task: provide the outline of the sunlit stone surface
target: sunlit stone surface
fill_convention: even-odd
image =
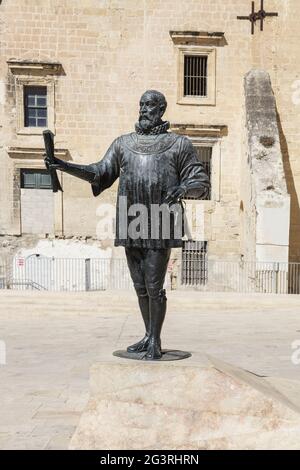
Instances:
[[[154,363],[136,362],[117,359],[96,364],[91,368],[90,387],[90,399],[71,442],[70,449],[300,449],[300,408],[296,398],[299,394],[299,384],[295,382],[297,390],[274,380],[270,381],[217,360],[195,354],[191,359],[172,363]]]

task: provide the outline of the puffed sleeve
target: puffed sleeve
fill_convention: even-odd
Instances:
[[[107,151],[104,157],[97,163],[88,166],[97,174],[91,184],[94,197],[98,195],[113,184],[119,176],[120,172],[120,143],[118,137],[111,145]]]
[[[205,199],[209,195],[210,185],[209,177],[206,172],[203,165],[199,160],[196,152],[191,142],[186,136],[182,138],[181,150],[179,154],[178,170],[179,170],[180,185],[184,186],[187,190],[186,195],[200,199]]]

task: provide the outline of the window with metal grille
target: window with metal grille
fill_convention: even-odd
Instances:
[[[25,127],[47,127],[47,86],[24,86],[24,119]]]
[[[191,285],[189,286],[200,285],[205,285],[207,281],[207,241],[184,241],[182,251],[181,276],[181,283],[185,285]]]
[[[207,85],[208,81],[207,70],[208,56],[202,55],[184,55],[184,96],[192,96],[207,97]]]
[[[203,164],[204,168],[207,173],[209,177],[210,183],[211,181],[211,167],[212,151],[212,147],[210,147],[198,146],[194,145],[195,150],[196,150],[199,161]],[[208,195],[207,194],[206,200],[210,200],[211,198],[211,189]],[[198,199],[192,196],[188,196],[184,198],[187,199]]]
[[[52,189],[51,180],[50,174],[46,170],[26,169],[21,169],[21,188],[28,189]]]

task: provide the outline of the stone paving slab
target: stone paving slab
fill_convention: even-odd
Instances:
[[[122,349],[143,335],[142,324],[133,292],[52,293],[39,292],[0,291],[0,339],[6,343],[7,365],[0,365],[0,449],[66,449],[88,399],[89,367],[96,362],[110,359],[113,350]],[[300,296],[274,295],[211,294],[192,291],[176,291],[168,293],[169,307],[163,333],[163,347],[190,350],[195,357],[202,352],[260,375],[296,381],[300,380],[300,365],[293,364],[291,360],[293,341],[300,340]],[[280,386],[285,387],[287,382],[283,381]]]

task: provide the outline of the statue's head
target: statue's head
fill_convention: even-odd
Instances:
[[[166,97],[161,93],[155,90],[148,90],[141,96],[140,103],[139,120],[139,124],[140,128],[147,132],[154,128],[162,123],[162,117],[167,107]]]

